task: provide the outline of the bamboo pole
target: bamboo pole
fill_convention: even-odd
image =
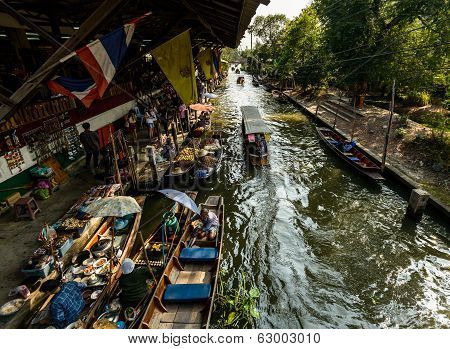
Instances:
[[[115,141],[113,136],[111,124],[110,126],[110,140],[112,145],[114,162],[115,170],[116,174],[115,174],[117,178],[116,177],[117,184],[120,184],[121,186],[121,191],[122,195],[124,193],[120,176],[120,172],[118,167],[117,156],[115,145]]]
[[[384,172],[387,155],[388,148],[391,129],[392,125],[394,109],[395,99],[395,88],[396,82],[394,78],[392,88],[392,93],[390,109],[390,114],[388,126],[387,131],[385,137],[385,141],[382,160],[381,169],[382,172]]]

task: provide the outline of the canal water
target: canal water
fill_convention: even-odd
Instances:
[[[225,202],[225,230],[222,266],[228,270],[227,287],[236,286],[241,270],[247,275],[247,281],[253,282],[262,293],[257,307],[261,315],[256,324],[256,328],[402,328],[406,327],[421,328],[450,327],[450,248],[444,237],[450,228],[437,217],[425,214],[421,222],[416,224],[404,218],[409,192],[391,183],[376,185],[357,175],[320,144],[311,121],[290,104],[279,103],[261,87],[252,87],[250,75],[245,75],[246,83],[244,87],[236,85],[237,74],[231,73],[224,87],[216,91],[219,97],[213,123],[215,128],[224,131],[225,155],[216,183],[199,191],[198,202],[203,202],[208,195],[223,195]],[[253,105],[259,108],[272,133],[270,145],[270,167],[254,169],[248,168],[244,161],[240,109],[244,105]],[[164,199],[152,199],[146,210],[146,216],[150,217],[169,202]]]

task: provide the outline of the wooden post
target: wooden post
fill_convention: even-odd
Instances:
[[[173,141],[177,152],[179,151],[179,148],[177,136],[176,123],[174,122],[172,122],[172,129],[171,127]]]
[[[115,145],[115,141],[113,135],[111,125],[110,126],[110,140],[112,145],[114,162],[115,172],[116,179],[116,183],[121,185],[121,192],[123,195],[123,189],[121,180],[120,176],[120,172],[118,167],[117,156]]]
[[[354,112],[353,119],[351,135],[351,141],[353,141],[354,134],[355,128],[356,112],[356,100],[354,100],[353,107],[353,114]]]
[[[383,172],[384,172],[387,155],[389,141],[392,124],[394,110],[395,96],[395,80],[394,78],[392,89],[392,95],[390,109],[390,114],[388,126],[387,131],[385,137],[385,141],[382,159],[381,170]]]
[[[427,202],[430,196],[429,193],[424,190],[420,189],[414,189],[411,193],[409,201],[407,210],[407,214],[413,218],[418,219],[422,217],[423,212],[426,208]]]

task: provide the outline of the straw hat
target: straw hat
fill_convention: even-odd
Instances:
[[[172,174],[182,174],[183,172],[181,168],[180,167],[176,167],[172,170]]]
[[[210,153],[204,149],[203,149],[199,151],[198,156],[198,157],[202,158],[200,157],[204,157]]]

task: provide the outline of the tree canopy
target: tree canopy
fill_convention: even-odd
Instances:
[[[450,14],[448,0],[315,0],[296,17],[289,21],[284,15],[257,16],[249,29],[255,37],[254,51],[246,53],[262,64],[266,72],[277,78],[295,78],[296,82],[305,88],[312,87],[317,88],[332,84],[341,86],[360,93],[370,89],[382,90],[396,78],[400,90],[415,92],[426,91],[430,93],[446,90],[448,86],[449,31],[447,22]]]

